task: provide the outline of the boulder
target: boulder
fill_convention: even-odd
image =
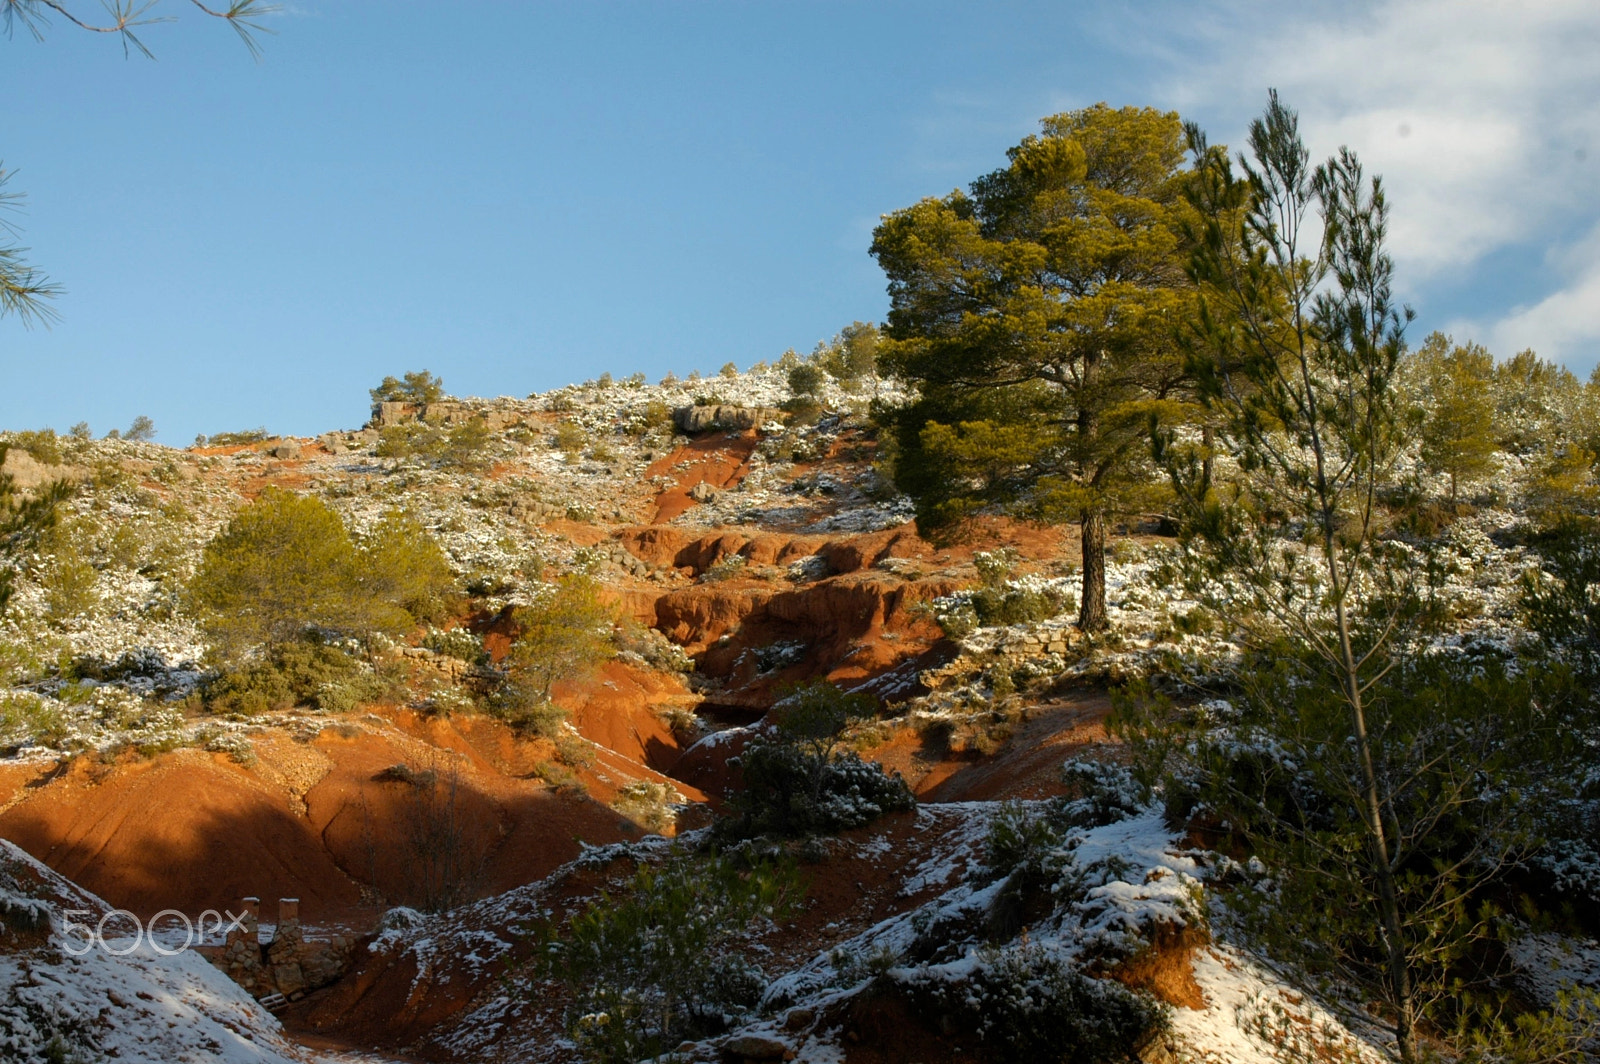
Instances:
[[[748,1033],[731,1038],[725,1045],[725,1051],[734,1057],[757,1061],[779,1061],[793,1058],[795,1053],[791,1046],[783,1040],[767,1034]]]
[[[301,446],[298,441],[286,439],[276,442],[268,451],[269,456],[282,460],[293,460],[301,457]]]
[[[382,428],[400,424],[415,417],[419,408],[417,404],[394,401],[375,402],[372,407],[371,428]]]
[[[718,489],[708,483],[702,482],[693,486],[688,493],[689,497],[697,502],[708,502],[715,498],[719,493]]]
[[[681,407],[674,411],[674,420],[679,429],[687,435],[714,430],[739,431],[750,429],[779,416],[779,412],[765,408],[752,408],[723,404],[719,405],[696,405]]]

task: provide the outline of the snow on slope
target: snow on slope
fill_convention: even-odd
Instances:
[[[72,956],[64,946],[80,950],[82,939],[75,933],[66,941],[58,933],[65,910],[87,910],[78,920],[96,924],[110,909],[105,902],[75,886],[7,841],[0,839],[0,907],[15,913],[47,906],[52,926],[47,934],[0,928],[0,1058],[18,1064],[43,1064],[47,1061],[111,1059],[156,1064],[305,1064],[313,1058],[285,1038],[277,1021],[236,984],[194,951],[163,957],[144,942],[123,957],[93,945],[83,956]],[[111,940],[112,949],[123,950],[132,944],[127,940]]]

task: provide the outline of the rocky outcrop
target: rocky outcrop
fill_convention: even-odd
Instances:
[[[782,418],[781,411],[768,408],[755,408],[723,404],[719,405],[692,405],[677,408],[674,412],[674,421],[680,430],[689,435],[715,430],[726,431],[745,431]]]
[[[813,577],[853,573],[876,566],[890,558],[918,557],[932,550],[909,525],[872,534],[836,536],[727,532],[702,535],[671,526],[654,525],[623,529],[615,534],[619,543],[635,556],[653,565],[686,569],[695,577],[730,555],[743,555],[751,566],[785,566],[813,555],[823,560]]]
[[[414,421],[436,426],[452,426],[475,420],[481,421],[489,431],[496,432],[528,422],[528,411],[507,404],[505,400],[496,401],[494,405],[448,399],[427,403],[392,401],[382,401],[373,403],[369,425],[374,428],[386,428]]]

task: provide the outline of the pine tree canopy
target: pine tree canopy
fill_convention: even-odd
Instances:
[[[1185,276],[1183,130],[1177,114],[1101,105],[1046,118],[1041,132],[1009,150],[1010,164],[942,198],[931,198],[885,217],[875,233],[872,252],[888,276],[891,307],[879,364],[916,387],[917,399],[890,413],[898,482],[917,502],[919,527],[929,536],[947,536],[975,513],[998,512],[1046,522],[1078,521],[1083,527],[1084,594],[1080,622],[1087,630],[1104,626],[1104,519],[1148,506],[1153,490],[1146,443],[1152,418],[1169,419],[1179,414],[1184,363],[1175,341],[1177,323],[1190,313],[1192,294]]]

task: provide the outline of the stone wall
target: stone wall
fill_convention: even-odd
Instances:
[[[278,923],[271,941],[264,946],[259,940],[259,898],[243,898],[244,917],[229,933],[220,951],[208,951],[209,960],[257,999],[278,993],[290,1000],[337,980],[348,968],[352,943],[346,937],[337,935],[325,941],[305,939],[300,924],[297,899],[280,899]]]

